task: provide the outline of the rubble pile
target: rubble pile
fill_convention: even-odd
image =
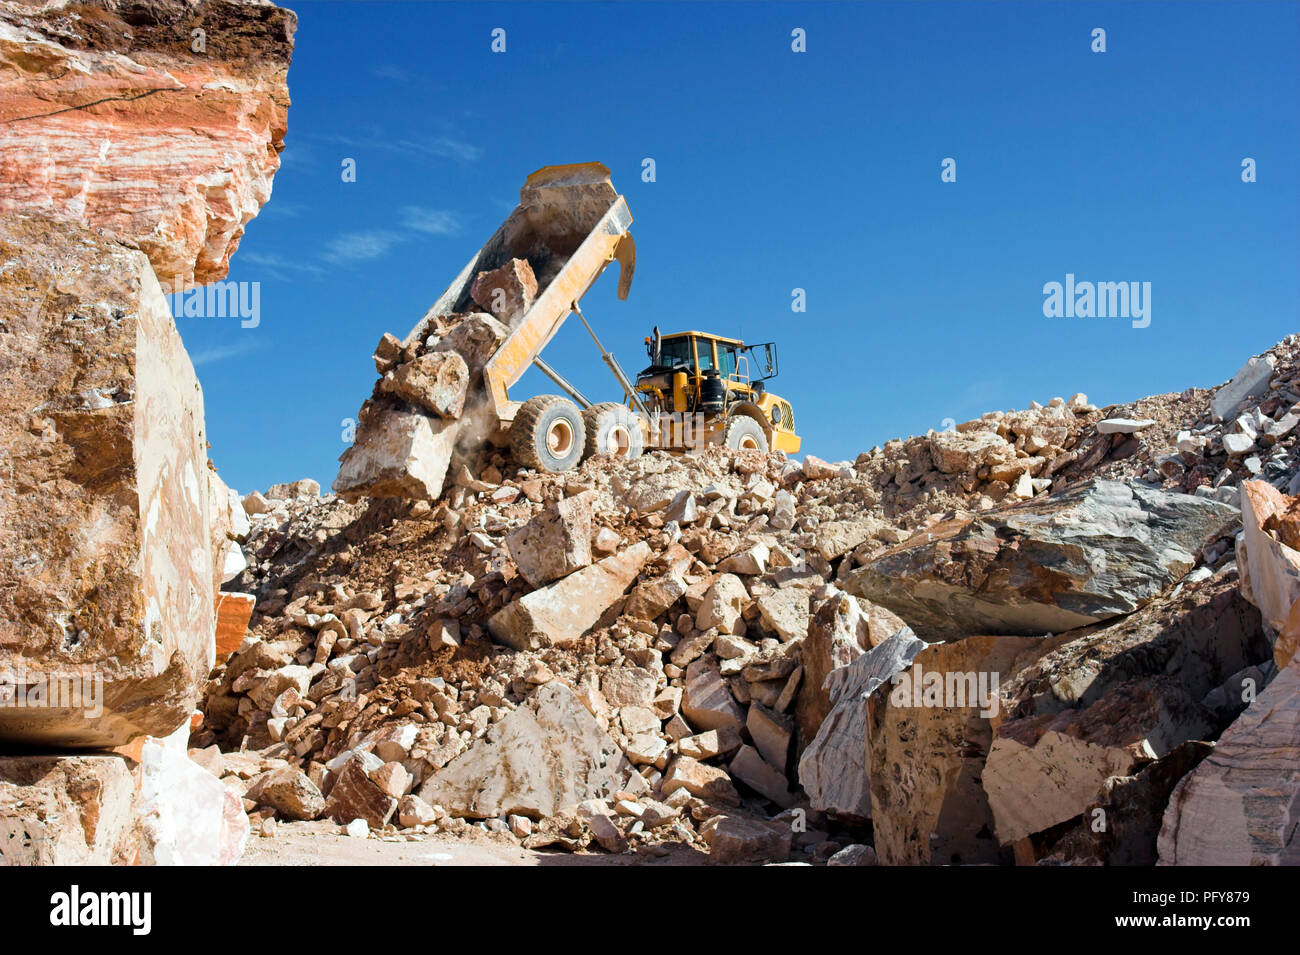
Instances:
[[[229,586],[257,597],[248,637],[213,672],[192,752],[221,773],[266,833],[282,820],[324,818],[390,838],[483,830],[527,847],[657,853],[664,842],[687,843],[719,861],[1153,863],[1168,797],[1247,710],[1246,686],[1261,691],[1278,672],[1278,634],[1255,607],[1264,560],[1242,581],[1238,554],[1268,550],[1240,532],[1243,478],[1259,473],[1283,503],[1260,518],[1261,532],[1281,548],[1291,531],[1295,435],[1289,424],[1300,345],[1293,335],[1216,392],[1192,391],[1096,410],[1080,395],[894,442],[842,463],[710,448],[686,457],[652,453],[630,463],[599,456],[564,474],[534,473],[488,445],[449,455],[446,484],[433,497],[316,496],[312,487],[248,495],[247,567]],[[997,677],[989,692],[929,700],[925,674]],[[393,355],[372,403],[379,404],[421,375],[399,371],[439,351]],[[1255,423],[1256,456],[1231,451],[1244,420]],[[1092,826],[1098,812],[1114,822],[1100,839]]]

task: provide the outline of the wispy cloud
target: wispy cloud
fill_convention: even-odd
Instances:
[[[340,147],[356,153],[370,149],[424,158],[448,159],[465,163],[477,161],[483,154],[483,148],[453,135],[430,135],[393,138],[388,130],[375,129],[370,131],[361,131],[361,135],[352,135],[340,133],[320,134],[302,134],[296,142],[301,143],[305,140],[333,147]]]
[[[403,236],[391,230],[373,229],[341,235],[330,242],[324,255],[325,260],[339,264],[371,260],[382,257],[394,246],[402,241]]]
[[[192,364],[196,367],[215,363],[239,356],[255,350],[257,346],[255,342],[248,341],[226,346],[217,347],[196,352],[191,357]]]
[[[453,235],[460,231],[461,225],[458,215],[449,211],[417,206],[409,206],[402,209],[402,225],[407,228],[419,232],[438,235]]]
[[[453,137],[442,136],[419,139],[408,139],[396,140],[383,144],[384,148],[389,148],[432,157],[452,159],[465,162],[473,162],[480,158],[483,152],[482,148]]]
[[[267,274],[282,279],[289,278],[296,274],[322,275],[327,270],[311,262],[298,260],[291,260],[275,253],[241,252],[238,260],[240,265],[250,265]]]

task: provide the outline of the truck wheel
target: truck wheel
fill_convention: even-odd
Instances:
[[[759,423],[747,415],[737,414],[730,418],[726,423],[723,434],[723,444],[728,448],[735,450],[754,450],[766,453],[769,449],[766,433]]]
[[[564,472],[576,466],[582,458],[585,441],[583,416],[576,404],[563,396],[545,395],[529,399],[518,410],[511,427],[511,448],[513,456],[519,464],[548,472]]]
[[[616,402],[602,402],[585,409],[582,413],[585,429],[585,444],[584,459],[599,454],[609,454],[624,460],[633,460],[640,457],[643,452],[643,435],[637,418],[629,408]]]

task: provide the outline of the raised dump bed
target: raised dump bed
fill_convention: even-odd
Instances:
[[[484,367],[484,386],[491,411],[496,415],[499,432],[507,432],[521,403],[510,399],[507,391],[535,361],[571,313],[572,308],[613,260],[620,263],[618,298],[627,298],[635,266],[635,246],[628,228],[633,220],[626,202],[612,185],[609,168],[599,162],[543,167],[529,176],[521,190],[520,203],[462,270],[405,339],[404,346],[425,337],[438,318],[478,309],[471,297],[471,288],[478,273],[494,270],[517,258],[529,261],[538,283],[538,295],[530,308],[511,323],[510,333]]]

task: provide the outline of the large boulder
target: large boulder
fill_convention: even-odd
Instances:
[[[331,487],[346,500],[364,497],[390,497],[434,501],[442,492],[460,428],[460,422],[435,416],[388,397],[368,400],[362,408],[354,443],[340,455],[340,470]]]
[[[33,686],[53,680],[80,681],[93,698],[84,705],[0,708],[0,738],[72,746],[115,746],[145,734],[166,736],[189,718],[214,659],[214,577],[202,392],[153,272],[144,254],[74,224],[20,216],[0,217],[0,403],[0,598],[0,682]]]
[[[240,797],[211,773],[189,758],[183,746],[186,733],[167,740],[147,739],[142,746],[134,807],[135,823],[139,830],[141,864],[195,866],[234,865],[241,856],[249,833],[249,824]]]
[[[455,817],[488,818],[514,813],[537,820],[588,799],[609,797],[614,793],[644,782],[610,737],[602,729],[571,688],[556,680],[541,687],[525,705],[521,705],[463,754],[429,777],[418,795],[431,805],[441,805]]]
[[[909,669],[895,674],[867,698],[867,769],[870,783],[875,849],[885,865],[935,865],[996,863],[1010,860],[993,835],[993,818],[980,779],[992,739],[991,719],[996,713],[1000,677],[1016,668],[1018,657],[1034,647],[1035,638],[1012,636],[976,636],[953,643],[929,645],[916,654]]]
[[[1293,660],[1220,738],[1213,752],[1174,789],[1167,808],[1158,841],[1160,865],[1300,865],[1300,660]]]
[[[969,520],[953,520],[888,551],[850,575],[845,589],[887,607],[904,619],[923,640],[949,640],[973,634],[1043,635],[1085,626],[1138,609],[1192,570],[1200,549],[1208,541],[1232,531],[1240,517],[1236,509],[1213,500],[1118,481],[1092,480],[1055,495],[983,514]]]
[[[650,546],[644,542],[639,542],[619,553],[609,556],[546,586],[517,598],[488,619],[488,627],[493,637],[502,644],[521,650],[550,646],[564,647],[573,644],[597,622],[603,613],[619,600],[650,557]]]
[[[289,98],[286,82],[296,24],[295,13],[257,0],[93,0],[87,4],[56,0],[48,3],[0,3],[0,147],[0,214],[20,212],[70,220],[92,229],[101,228],[140,245],[167,291],[222,279],[246,225],[269,198],[284,139]]]

